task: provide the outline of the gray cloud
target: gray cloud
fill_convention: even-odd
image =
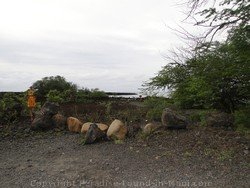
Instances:
[[[0,25],[0,91],[22,91],[27,89],[33,82],[46,76],[51,76],[60,75],[82,87],[97,88],[107,91],[137,92],[142,83],[151,77],[166,63],[162,58],[159,52],[168,48],[178,43],[177,37],[164,26],[163,20],[172,25],[180,15],[174,7],[169,5],[174,4],[175,0],[167,1],[163,0],[151,1],[153,0],[143,1],[139,0],[133,1],[120,1],[108,0],[104,2],[94,0],[83,1],[73,0],[70,4],[66,1],[39,1],[39,5],[33,1],[25,0],[20,4],[20,8],[11,13],[6,10],[12,10],[12,3],[19,3],[15,0],[9,0],[12,2],[7,1],[0,9],[0,20],[3,24]],[[47,14],[39,14],[46,10]],[[25,5],[29,5],[29,10]]]

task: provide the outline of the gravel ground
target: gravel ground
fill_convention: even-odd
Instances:
[[[51,132],[30,134],[28,131],[23,137],[18,135],[1,137],[0,148],[0,187],[6,188],[19,187],[106,187],[216,187],[250,187],[249,166],[249,139],[246,138],[232,131],[210,128],[193,127],[185,131],[158,131],[147,137],[143,135],[133,138],[128,139],[122,143],[110,141],[87,145],[81,145],[82,135],[62,132]]]

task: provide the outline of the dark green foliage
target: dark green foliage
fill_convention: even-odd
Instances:
[[[233,112],[240,107],[245,105],[249,101],[250,87],[250,57],[249,26],[245,27],[238,27],[232,30],[231,31],[227,41],[222,43],[216,42],[212,43],[209,48],[200,49],[196,56],[188,60],[183,64],[174,63],[166,65],[158,74],[158,75],[150,80],[146,85],[150,89],[168,88],[171,89],[171,96],[176,104],[182,108],[213,108],[222,110],[228,112]]]
[[[50,102],[62,103],[64,100],[65,99],[63,93],[64,95],[64,91],[62,94],[60,91],[54,90],[50,90],[48,94],[46,96],[47,100]]]
[[[104,92],[97,89],[94,89],[90,90],[86,88],[81,89],[77,89],[77,85],[67,81],[64,77],[58,76],[52,76],[50,77],[46,77],[41,80],[36,81],[33,85],[33,86],[36,90],[36,94],[37,100],[43,103],[47,100],[51,102],[64,103],[74,102],[83,103],[89,103],[93,102],[97,100],[104,99],[108,97]]]
[[[77,88],[76,84],[66,81],[67,80],[63,77],[59,76],[53,76],[49,77],[46,77],[41,80],[36,81],[33,85],[33,86],[36,90],[36,94],[37,100],[42,102],[43,103],[45,102],[47,97],[48,97],[53,100],[59,100],[60,102],[60,97],[62,97],[63,96],[54,97],[54,95],[63,93],[65,93],[61,95],[67,96],[67,100],[72,101],[74,101],[76,97]],[[53,90],[54,91],[50,93],[51,90]]]
[[[108,95],[104,92],[97,89],[94,89],[90,90],[86,88],[82,89],[81,89],[77,91],[77,94],[76,101],[80,103],[89,103],[93,102],[97,100],[106,99],[108,98]]]
[[[22,92],[18,93],[14,92],[7,92],[0,96],[0,124],[9,124],[15,122],[16,122],[24,117],[30,116],[29,115],[29,110],[27,104],[27,92]],[[40,110],[41,106],[40,102],[37,102],[36,104],[35,111],[36,111]]]
[[[209,115],[210,111],[206,110],[199,110],[194,112],[193,112],[188,115],[189,123],[190,121],[191,125],[193,125],[197,124],[203,126],[207,125],[206,124],[206,117],[208,113]]]
[[[6,93],[1,97],[0,104],[0,124],[3,124],[12,122],[17,120],[21,118],[22,114],[27,110],[26,100],[25,100],[26,98],[24,93],[17,94],[15,93]]]

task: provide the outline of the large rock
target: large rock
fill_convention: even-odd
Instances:
[[[124,123],[117,119],[115,119],[111,124],[108,129],[107,134],[108,137],[115,140],[121,140],[125,139],[125,137],[127,133],[128,130],[126,125]]]
[[[234,122],[234,118],[232,114],[230,114],[222,112],[214,112],[210,113],[206,115],[206,120],[205,118],[206,124],[207,126],[218,127],[232,127]]]
[[[82,122],[76,118],[74,117],[69,117],[67,118],[67,122],[68,130],[71,132],[81,132],[82,124]]]
[[[55,103],[47,102],[46,102],[42,107],[39,113],[35,115],[35,117],[31,125],[31,129],[34,130],[42,130],[54,128],[54,126],[52,118],[54,115],[58,113],[59,109],[59,105]]]
[[[67,125],[67,118],[61,114],[57,113],[59,114],[55,114],[52,118],[52,121],[55,128],[64,129],[66,129]]]
[[[59,109],[59,105],[56,103],[50,102],[46,102],[41,109],[40,113],[43,114],[48,114],[53,116],[54,115],[58,113]]]
[[[52,116],[48,114],[44,114],[42,115],[36,115],[36,116],[31,125],[31,130],[45,130],[54,128],[54,125],[52,120]]]
[[[168,108],[167,108],[163,111],[162,116],[162,118],[161,118],[163,126],[164,126],[171,129],[186,129],[186,128],[188,124],[188,123],[187,119],[183,116],[179,114]]]
[[[83,124],[81,129],[81,133],[85,134],[89,129],[91,124],[94,124],[90,122],[88,122]],[[96,123],[99,129],[105,132],[107,132],[108,128],[108,125],[101,123]]]
[[[105,132],[100,129],[97,124],[93,123],[94,124],[91,124],[85,136],[85,144],[90,144],[100,140],[104,139],[106,136]]]

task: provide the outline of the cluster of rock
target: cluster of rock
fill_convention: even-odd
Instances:
[[[63,129],[67,129],[71,132],[80,133],[85,134],[85,143],[92,143],[101,140],[109,139],[112,140],[124,140],[129,131],[129,129],[126,124],[116,118],[109,126],[105,124],[101,123],[95,123],[89,122],[83,123],[78,119],[74,117],[65,117],[59,113],[59,106],[54,103],[46,102],[40,111],[35,117],[34,121],[32,123],[31,128],[34,130],[41,130],[54,128]],[[164,127],[174,129],[186,129],[188,122],[186,118],[167,108],[163,111],[162,116],[162,125],[154,123],[149,123],[141,129],[145,134],[149,134],[161,127]]]
[[[55,128],[62,129],[67,129],[71,132],[73,132],[85,134],[85,137],[86,143],[92,143],[99,140],[104,139],[122,140],[126,138],[125,137],[128,131],[127,126],[121,121],[117,119],[116,119],[112,122],[110,126],[107,125],[102,123],[90,123],[92,122],[83,123],[78,119],[74,117],[69,117],[67,118],[60,114],[59,111],[59,107],[56,103],[46,102],[41,109],[39,113],[37,113],[34,120],[31,125],[31,129],[34,130],[43,130]]]
[[[110,126],[107,125],[102,123],[94,123],[90,122],[82,123],[81,121],[74,117],[69,117],[68,116],[67,121],[68,130],[72,132],[80,133],[85,134],[85,143],[87,144],[92,143],[99,140],[106,139],[120,140],[124,140],[126,135],[128,131],[127,126],[121,121],[117,119],[116,119],[112,122]]]
[[[143,123],[135,124],[130,122],[128,126],[126,120],[126,124],[120,120],[116,119],[109,125],[101,123],[95,123],[89,122],[83,123],[78,119],[74,117],[66,117],[59,113],[59,106],[54,103],[46,102],[41,109],[39,113],[37,113],[31,127],[32,130],[39,130],[52,129],[54,128],[68,130],[71,132],[85,134],[85,143],[88,144],[101,140],[124,140],[126,136],[129,137],[133,137],[140,131],[147,135],[152,133],[160,128],[175,129],[186,129],[188,125],[188,121],[187,118],[172,110],[168,108],[164,109],[162,115],[161,119],[161,123],[149,123],[142,127]],[[208,114],[206,118],[206,122],[207,126],[212,126],[221,127],[232,126],[233,116],[229,114],[216,112]]]

